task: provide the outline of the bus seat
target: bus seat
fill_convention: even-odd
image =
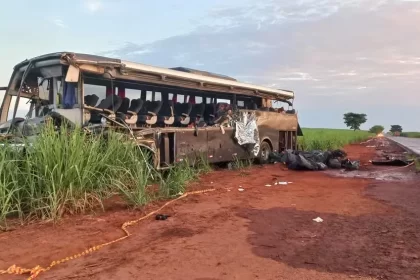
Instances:
[[[127,101],[129,102],[125,101],[126,105],[123,100],[123,106],[122,104],[119,111],[117,114],[118,119],[130,125],[136,124],[138,119],[138,114],[141,109],[143,105],[143,100],[139,99],[134,99],[131,101],[131,105],[130,105],[130,101],[127,97],[122,99],[125,100],[129,100]],[[124,108],[121,109],[124,105],[127,109],[124,110]],[[130,106],[128,107],[129,104]]]
[[[216,107],[214,103],[210,103],[205,105],[204,117],[204,121],[209,125],[214,125],[214,121],[216,116]]]
[[[142,108],[143,106],[143,100],[139,99],[133,99],[131,102],[131,104],[126,113],[125,118],[125,122],[128,124],[133,125],[137,123],[138,119],[138,114]]]
[[[84,103],[89,106],[94,107],[95,107],[98,101],[99,101],[99,97],[97,95],[93,94],[89,95],[86,95],[84,98]]]
[[[89,95],[85,95],[84,100],[84,104],[90,107],[95,107],[99,99],[99,98],[97,95],[93,94]],[[91,114],[90,110],[86,109],[88,110],[84,110],[84,120],[85,122],[89,122],[91,118]],[[60,97],[59,95],[58,98],[58,104],[61,104]]]
[[[287,109],[286,114],[295,114],[296,113],[295,109],[290,109],[292,110],[288,110]]]
[[[189,124],[190,122],[190,115],[192,108],[192,104],[190,103],[176,103],[175,106],[175,124],[178,125],[184,126]]]
[[[161,109],[162,105],[162,101],[146,101],[143,108],[140,112],[138,116],[138,120],[137,123],[143,125],[145,124],[150,125],[156,124],[158,118],[158,114]]]
[[[258,107],[256,103],[252,100],[246,103],[246,109],[251,110],[257,110]]]
[[[127,111],[130,104],[130,100],[127,98],[122,98],[122,103],[118,110],[117,111],[116,115],[118,119],[123,120],[124,120],[125,116],[125,114]]]
[[[198,104],[194,104],[191,111],[190,116],[190,122],[193,123],[198,123],[203,117],[205,108],[205,104],[204,103],[200,103]]]
[[[130,105],[130,99],[126,97],[125,97],[123,98],[122,99],[122,103],[117,112],[120,113],[121,113],[125,114],[127,111]]]
[[[160,124],[167,125],[172,125],[174,122],[175,121],[174,110],[173,102],[170,100],[165,102],[162,105],[162,107],[159,113],[158,120],[157,122]]]
[[[110,118],[115,118],[115,114],[118,110],[120,107],[122,103],[122,99],[118,96],[114,95],[109,95],[104,99],[95,107],[93,108],[97,109],[92,112],[90,122],[93,123],[100,123],[102,117],[101,117],[100,113],[107,115]]]

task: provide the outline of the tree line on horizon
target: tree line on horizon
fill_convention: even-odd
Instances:
[[[343,118],[346,125],[346,126],[355,131],[360,130],[360,126],[366,122],[367,120],[367,115],[363,113],[359,113],[349,112],[350,113],[345,113]],[[369,132],[373,133],[378,134],[382,133],[385,129],[385,127],[381,125],[373,125],[369,130]],[[403,130],[402,126],[400,125],[391,125],[390,132],[394,134],[401,134]]]

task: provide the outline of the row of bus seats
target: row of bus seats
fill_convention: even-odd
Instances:
[[[90,95],[86,95],[84,100],[86,106],[95,108],[91,112],[90,123],[100,123],[102,118],[101,114],[109,115],[115,115],[117,120],[121,120],[131,125],[152,125],[156,124],[166,126],[170,125],[185,126],[203,120],[206,107],[205,104],[175,103],[174,105],[172,101],[163,102],[161,101],[144,101],[140,99],[135,99],[131,100],[127,98],[122,98],[115,95],[109,95],[97,105],[99,98],[94,94]],[[212,115],[213,111],[207,114]]]
[[[122,98],[116,95],[109,95],[97,105],[99,98],[96,94],[85,95],[85,105],[96,108],[91,111],[90,123],[100,123],[102,118],[100,114],[111,115],[115,115],[116,119],[133,126],[155,125],[166,126],[174,125],[175,126],[187,126],[193,124],[200,124],[204,123],[208,125],[214,125],[215,120],[222,114],[231,109],[231,105],[227,103],[207,104],[201,103],[197,104],[185,103],[174,103],[171,101],[144,101],[140,99],[133,99],[130,103],[130,98]],[[257,110],[256,104],[251,102],[245,105],[245,109],[253,110]],[[258,110],[265,110],[263,107]]]

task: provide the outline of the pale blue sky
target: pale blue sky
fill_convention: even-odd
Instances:
[[[217,72],[235,77],[242,81],[280,88],[296,90],[296,103],[302,126],[311,127],[343,127],[342,114],[349,111],[362,112],[368,114],[368,121],[364,128],[380,123],[388,128],[392,124],[401,124],[405,130],[420,130],[420,93],[420,2],[412,0],[334,0],[256,1],[222,0],[183,1],[85,0],[63,1],[17,1],[4,2],[0,11],[0,86],[7,85],[14,65],[26,58],[63,50],[100,54],[166,67],[185,66]]]

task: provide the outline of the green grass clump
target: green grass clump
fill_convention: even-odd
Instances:
[[[327,150],[338,149],[342,148],[346,145],[361,142],[375,135],[366,131],[357,131],[341,129],[324,129],[308,128],[304,128],[303,131],[304,136],[298,139],[299,146],[304,150]]]
[[[177,166],[166,175],[156,171],[150,163],[148,154],[137,147],[135,143],[122,134],[112,133],[97,135],[90,135],[80,128],[71,131],[63,128],[59,131],[55,131],[52,126],[47,126],[32,144],[26,143],[25,150],[13,148],[11,144],[3,144],[0,148],[0,228],[5,228],[7,219],[13,217],[18,218],[22,222],[29,219],[56,220],[67,214],[81,214],[104,206],[102,201],[118,193],[130,206],[143,205],[155,198],[169,197],[180,192],[184,192],[186,183],[197,177],[200,173],[210,171],[210,166],[205,159],[197,159],[191,167],[186,162]],[[148,187],[150,185],[162,185],[160,196],[156,196]]]
[[[63,128],[58,132],[48,125],[32,145],[27,144],[24,150],[13,149],[6,144],[0,151],[0,175],[0,199],[1,203],[0,222],[12,214],[17,214],[21,219],[36,218],[51,220],[56,220],[66,214],[84,213],[97,207],[101,207],[103,199],[108,197],[119,189],[135,188],[137,192],[144,187],[145,168],[146,164],[138,155],[138,150],[134,143],[127,141],[122,141],[117,134],[102,135],[92,136],[77,128],[72,133]]]
[[[402,138],[403,137],[414,138],[420,138],[420,132],[405,132],[401,133]]]
[[[171,197],[183,194],[185,192],[187,183],[192,181],[198,179],[199,175],[210,172],[212,169],[207,159],[204,154],[197,154],[194,160],[186,159],[176,164],[164,174],[160,182],[159,190],[161,195],[164,197]]]

